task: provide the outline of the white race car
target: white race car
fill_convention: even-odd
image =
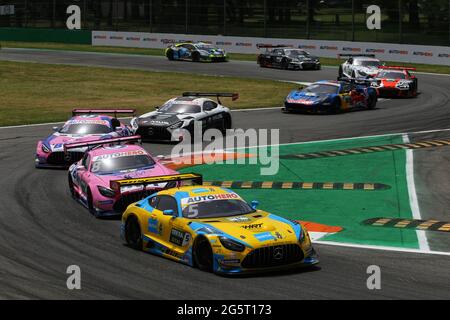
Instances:
[[[154,111],[142,115],[131,120],[132,131],[136,134],[141,136],[144,140],[161,141],[180,141],[184,138],[181,129],[185,129],[192,135],[194,131],[194,121],[201,121],[203,131],[213,128],[218,129],[223,133],[232,126],[232,121],[230,109],[221,104],[220,97],[231,97],[233,101],[239,98],[238,93],[213,93],[185,92],[181,97],[177,97],[170,100]],[[217,97],[217,102],[210,99],[207,97]]]
[[[348,78],[373,78],[379,73],[379,67],[383,65],[380,60],[375,58],[375,55],[371,54],[340,54],[339,57],[342,58],[348,58],[344,63],[340,65],[339,70],[339,78],[347,77]]]

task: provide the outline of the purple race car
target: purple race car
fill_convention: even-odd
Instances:
[[[145,179],[150,177],[177,174],[177,172],[164,166],[139,145],[125,144],[139,141],[141,136],[126,137],[88,142],[65,144],[64,149],[67,153],[72,149],[86,148],[88,149],[80,161],[70,166],[68,178],[69,187],[73,197],[87,207],[92,214],[97,217],[103,216],[120,215],[130,204],[165,188],[177,186],[177,182],[156,183],[146,184]],[[114,187],[116,181],[131,180],[132,184],[118,188]]]
[[[54,127],[54,133],[43,140],[38,141],[36,150],[35,165],[38,168],[50,167],[55,168],[66,168],[76,161],[80,160],[87,148],[74,149],[69,152],[64,152],[64,145],[67,143],[80,142],[84,142],[102,139],[108,139],[125,136],[128,136],[132,134],[128,126],[120,122],[117,118],[117,114],[135,114],[135,109],[74,109],[72,112],[72,118],[67,121],[61,128]],[[105,115],[106,113],[110,114],[114,114],[114,117]]]

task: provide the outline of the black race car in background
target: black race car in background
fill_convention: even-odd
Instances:
[[[224,133],[227,129],[231,129],[232,125],[231,113],[229,109],[221,104],[220,97],[231,97],[233,101],[239,98],[238,93],[216,93],[184,92],[181,97],[177,97],[169,100],[155,111],[144,114],[131,120],[132,132],[139,135],[145,140],[156,141],[167,141],[178,142],[184,139],[183,133],[181,129],[185,129],[192,136],[194,132],[194,122],[198,121],[201,124],[203,132],[208,129],[217,129]],[[217,97],[217,102],[208,98],[210,97]]]
[[[271,46],[273,45],[259,45],[258,48],[261,49],[265,49],[265,52],[258,55],[257,62],[261,67],[269,67],[286,69],[303,70],[321,70],[321,65],[320,61],[318,57],[313,56],[305,50],[288,47],[281,45]]]

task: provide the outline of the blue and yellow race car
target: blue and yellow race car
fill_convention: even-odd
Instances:
[[[257,200],[249,204],[233,191],[219,187],[203,185],[186,185],[186,181],[202,182],[202,176],[190,173],[175,175],[114,181],[113,190],[140,186],[144,189],[146,184],[164,183],[175,181],[181,186],[160,191],[129,206],[123,214],[121,228],[122,239],[132,248],[142,250],[218,274],[237,274],[313,265],[319,263],[308,233],[299,223],[257,209]]]
[[[336,113],[353,109],[375,109],[378,98],[378,94],[376,89],[371,86],[372,81],[364,79],[344,79],[336,81],[319,81],[301,89],[291,91],[286,98],[284,104],[283,112],[303,112],[326,113]]]

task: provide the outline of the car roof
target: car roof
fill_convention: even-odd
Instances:
[[[134,153],[129,155],[135,155],[144,154],[149,155],[147,151],[145,149],[138,145],[126,144],[126,145],[104,146],[98,147],[89,151],[89,155],[93,157],[105,155],[124,153],[132,152]],[[134,152],[139,152],[137,153]]]

